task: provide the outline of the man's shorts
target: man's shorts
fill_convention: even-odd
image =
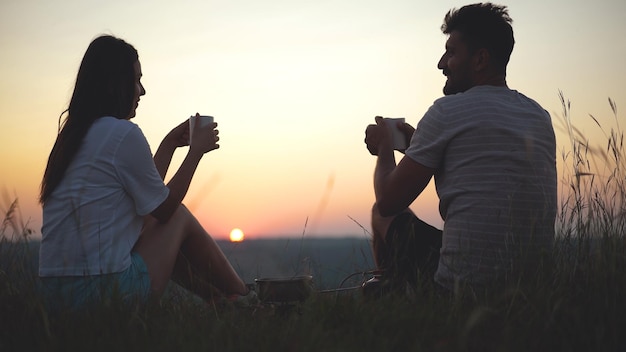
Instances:
[[[390,276],[402,279],[415,283],[419,276],[432,280],[437,269],[442,241],[442,231],[424,222],[411,213],[405,212],[397,216],[391,223],[385,238],[385,243],[379,251],[380,258],[379,260]]]
[[[40,277],[41,288],[46,305],[50,310],[71,309],[79,309],[95,304],[117,302],[126,304],[143,303],[147,302],[150,296],[150,279],[146,264],[138,253],[132,252],[130,268],[118,273],[83,276],[46,277]]]

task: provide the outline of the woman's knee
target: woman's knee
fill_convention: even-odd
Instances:
[[[372,223],[379,223],[381,222],[386,218],[380,214],[379,208],[377,203],[374,203],[372,207],[371,214]]]
[[[188,208],[182,204],[180,204],[174,212],[172,216],[168,222],[174,222],[178,224],[184,225],[186,226],[196,220],[195,219],[195,218]]]
[[[158,235],[164,235],[168,238],[173,239],[180,236],[184,238],[193,220],[192,216],[188,209],[179,205],[167,222],[161,222],[149,215],[144,218],[144,224],[142,234],[149,235],[146,237],[152,237],[156,236],[156,238],[161,237]]]

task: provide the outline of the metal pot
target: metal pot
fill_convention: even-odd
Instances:
[[[266,278],[254,279],[257,286],[257,293],[261,301],[268,302],[292,302],[303,301],[310,296],[313,290],[313,277],[309,275],[305,275],[301,276],[298,276],[286,278]]]

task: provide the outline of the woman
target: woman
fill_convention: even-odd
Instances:
[[[146,93],[140,81],[142,74],[137,51],[123,40],[110,36],[100,36],[90,44],[81,63],[66,118],[51,152],[42,182],[40,200],[43,206],[43,221],[39,273],[48,300],[56,303],[59,299],[73,307],[117,297],[125,301],[146,300],[152,295],[161,296],[171,278],[209,300],[215,288],[232,299],[250,298],[254,295],[239,277],[215,242],[181,202],[187,191],[194,173],[203,155],[219,147],[217,124],[193,129],[193,141],[182,164],[166,186],[163,181],[175,149],[188,145],[189,129],[187,120],[174,128],[163,140],[153,158],[146,140],[140,129],[129,120],[134,117],[141,97]]]

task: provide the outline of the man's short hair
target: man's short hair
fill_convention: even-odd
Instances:
[[[514,44],[513,30],[511,25],[512,21],[508,13],[507,7],[490,3],[478,3],[464,6],[459,9],[451,9],[446,15],[441,29],[443,33],[448,34],[454,31],[458,31],[462,35],[462,39],[467,43],[470,52],[474,52],[479,49],[484,48],[488,51],[491,57],[501,69],[505,69],[509,61]]]

